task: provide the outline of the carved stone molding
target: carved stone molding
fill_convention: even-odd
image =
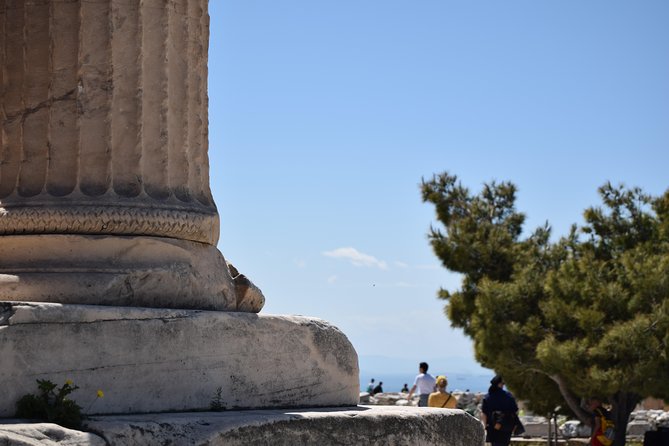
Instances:
[[[162,206],[155,207],[124,205],[85,205],[78,203],[73,205],[63,206],[52,205],[48,206],[30,205],[0,207],[0,234],[8,235],[25,234],[92,234],[154,236],[175,238],[216,245],[219,233],[219,218],[215,210],[204,208],[198,211],[192,209],[186,210],[178,207]]]

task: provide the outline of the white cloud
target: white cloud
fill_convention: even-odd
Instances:
[[[305,268],[307,264],[306,265],[306,261],[301,259],[297,259],[293,261],[298,268]]]
[[[329,284],[333,284],[338,280],[338,276],[334,275],[328,277],[327,282]]]
[[[395,261],[394,264],[399,268],[407,268],[410,266],[406,263],[401,261]]]
[[[437,264],[424,264],[420,265],[416,265],[415,267],[416,269],[429,270],[436,270],[442,268]]]
[[[353,266],[375,267],[382,269],[387,269],[387,264],[385,261],[381,261],[370,255],[360,252],[352,247],[344,247],[329,251],[323,252],[323,255],[330,257],[348,260]]]

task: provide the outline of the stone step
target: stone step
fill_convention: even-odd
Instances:
[[[65,429],[53,424],[0,424],[0,444],[9,439],[68,439],[68,446],[127,445],[203,445],[214,446],[271,445],[275,446],[312,445],[326,446],[333,445],[479,446],[483,444],[483,428],[479,421],[462,411],[446,409],[356,406],[358,407],[281,410],[260,410],[106,416],[91,417],[85,424],[86,433]]]
[[[14,416],[16,403],[23,395],[37,393],[36,379],[49,380],[60,386],[68,379],[80,388],[70,395],[88,414],[139,413],[208,410],[213,399],[220,393],[218,404],[225,409],[352,406],[358,403],[359,387],[357,354],[344,334],[325,320],[308,317],[210,311],[40,303],[0,302],[0,378],[3,388],[0,404],[0,417]],[[104,398],[96,400],[97,389],[104,391]]]

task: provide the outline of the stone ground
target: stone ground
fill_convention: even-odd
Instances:
[[[359,406],[355,407],[288,410],[260,410],[105,416],[94,416],[86,421],[85,427],[89,432],[72,431],[50,423],[27,423],[16,420],[0,420],[0,446],[9,445],[32,446],[41,445],[56,446],[140,445],[144,446],[185,445],[231,446],[254,445],[317,445],[322,446],[335,445],[444,446],[480,446],[483,442],[483,430],[478,420],[458,410],[423,408],[381,407]]]

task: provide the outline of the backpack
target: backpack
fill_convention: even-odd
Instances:
[[[595,409],[595,414],[600,420],[601,429],[601,433],[597,435],[597,439],[605,446],[610,446],[613,442],[615,435],[615,425],[613,421],[612,421],[608,412],[602,408]]]

